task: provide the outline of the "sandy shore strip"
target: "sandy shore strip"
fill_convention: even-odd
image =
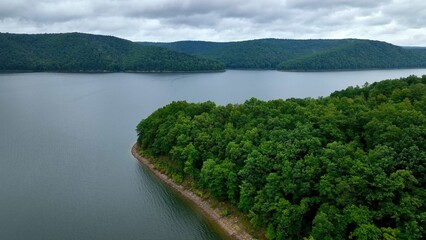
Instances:
[[[212,207],[210,203],[204,200],[191,191],[180,185],[172,181],[169,177],[157,170],[153,164],[146,158],[142,157],[139,153],[137,144],[134,144],[131,151],[133,156],[138,160],[145,166],[149,168],[152,172],[155,175],[172,189],[180,194],[184,197],[192,202],[207,216],[212,220],[234,239],[241,240],[252,240],[253,238],[246,232],[245,232],[236,219],[231,216],[221,216],[220,209],[216,209]]]

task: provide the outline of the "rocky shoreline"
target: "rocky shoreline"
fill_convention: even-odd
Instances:
[[[188,189],[174,182],[167,176],[156,169],[149,159],[142,157],[139,153],[137,144],[134,144],[131,151],[133,156],[140,162],[145,166],[151,170],[153,174],[166,184],[173,190],[179,193],[180,195],[194,203],[204,214],[212,220],[228,234],[232,238],[238,240],[249,240],[253,239],[247,232],[243,230],[242,226],[239,224],[238,220],[231,216],[221,216],[221,212],[220,209],[214,208],[211,205],[208,201],[203,199]]]

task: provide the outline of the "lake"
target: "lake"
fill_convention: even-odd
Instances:
[[[386,79],[426,74],[426,69],[401,70],[303,73],[270,71],[229,71],[217,73],[142,74],[122,73],[93,74],[51,73],[28,73],[0,74],[0,239],[64,240],[73,239],[107,240],[112,239],[183,239],[222,239],[226,238],[211,223],[200,215],[193,207],[170,191],[132,157],[130,149],[136,138],[135,128],[139,121],[157,109],[175,100],[198,102],[210,100],[222,105],[229,103],[241,103],[252,97],[264,100],[295,97],[299,98],[326,96],[336,90]]]

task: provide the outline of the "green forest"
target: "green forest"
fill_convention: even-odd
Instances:
[[[228,69],[276,69],[279,64],[285,61],[313,54],[318,51],[325,49],[331,48],[345,44],[346,40],[293,40],[271,39],[261,39],[257,40],[253,40],[237,42],[214,42],[192,41],[184,41],[169,43],[143,43],[141,44],[167,47],[174,50],[223,62]]]
[[[305,71],[318,70],[347,70],[370,69],[386,69],[407,68],[424,67],[426,63],[426,52],[421,49],[407,49],[375,41],[355,41],[352,43],[336,48],[330,49],[304,57],[287,61],[280,64],[277,68],[281,70],[301,70]]]
[[[181,72],[202,71],[221,71],[225,69],[266,69],[290,71],[320,71],[343,70],[382,69],[413,68],[426,68],[426,52],[425,48],[407,47],[401,47],[378,41],[354,39],[320,40],[263,39],[233,42],[182,41],[169,43],[133,42],[115,37],[78,33],[46,34],[18,34],[0,33],[0,71],[47,71],[70,72]]]
[[[424,239],[426,222],[426,95],[426,76],[389,80],[348,88],[317,99],[312,98],[263,101],[253,98],[241,104],[231,104],[219,106],[212,102],[190,103],[183,101],[173,102],[157,110],[137,125],[138,145],[143,153],[156,159],[161,168],[177,182],[191,182],[193,187],[209,193],[212,197],[234,205],[250,219],[251,223],[264,231],[264,235],[269,239]]]
[[[79,33],[49,34],[14,34],[0,33],[0,71],[48,71],[71,72],[104,72],[135,71],[148,72],[211,71],[224,70],[224,65],[216,61],[170,50],[165,48],[153,46],[145,46],[126,40],[114,37]]]
[[[275,69],[289,71],[315,71],[338,70],[381,69],[410,68],[421,68],[426,67],[426,51],[422,48],[412,48],[396,46],[385,42],[369,40],[353,39],[342,39],[330,40],[324,39],[302,40],[280,39],[260,39],[235,42],[214,42],[192,41],[184,41],[168,43],[157,43],[143,42],[139,44],[147,46],[160,46],[169,48],[173,50],[219,61],[223,63],[227,69]]]

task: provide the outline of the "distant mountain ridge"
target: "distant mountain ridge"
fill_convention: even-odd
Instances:
[[[400,47],[384,42],[371,40],[349,39],[332,40],[328,39],[307,40],[273,39],[274,38],[231,42],[183,41],[167,43],[145,42],[134,42],[116,37],[79,33],[41,34],[20,34],[0,33],[0,71],[44,71],[77,72],[181,72],[220,71],[227,69],[267,69],[291,71],[326,71],[376,69],[426,68],[426,47]]]
[[[367,40],[357,40],[352,43],[331,49],[327,49],[321,52],[297,59],[284,62],[279,65],[277,69],[288,70],[301,70],[308,71],[313,69],[316,70],[340,70],[363,69],[388,69],[407,68],[426,67],[426,50],[408,49],[383,42]]]
[[[224,63],[226,68],[233,69],[271,69],[305,71],[346,70],[371,69],[412,68],[419,68],[426,67],[426,53],[425,48],[407,47],[400,47],[384,42],[371,40],[351,39],[329,40],[325,39],[309,40],[273,39],[260,39],[247,41],[231,42],[178,41],[180,42],[163,43],[143,42],[139,44],[150,46],[160,46],[182,52],[220,61]]]
[[[78,33],[44,34],[18,34],[0,33],[0,71],[53,71],[76,72],[115,72],[119,71],[152,72],[210,71],[223,70],[225,65],[216,61],[198,57],[164,48],[155,46],[145,46],[126,40],[110,36],[106,36]]]

